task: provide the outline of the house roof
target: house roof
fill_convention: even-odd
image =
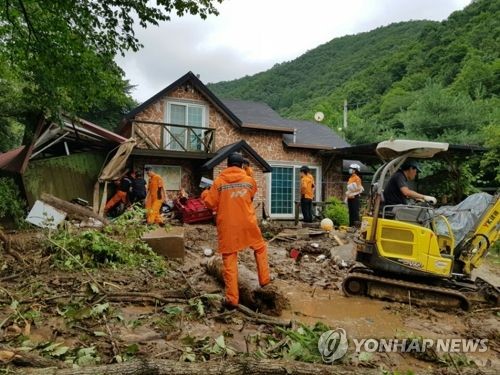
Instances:
[[[283,118],[268,105],[266,103],[228,99],[222,99],[223,103],[237,116],[241,119],[243,128],[263,129],[276,130],[283,132],[293,133],[294,128],[286,125]]]
[[[239,129],[251,129],[273,131],[283,133],[283,142],[289,147],[330,150],[349,145],[331,129],[323,125],[314,122],[284,119],[268,105],[260,102],[226,99],[221,100],[208,89],[192,72],[189,72],[159,92],[131,111],[125,116],[125,120],[133,120],[135,116],[143,111],[169,93],[179,87],[190,85],[204,95],[211,104],[224,114],[229,121]],[[122,133],[131,123],[127,121],[122,128]]]
[[[242,140],[241,141],[231,144],[225,146],[221,148],[216,152],[215,156],[205,163],[201,168],[207,170],[212,169],[219,164],[225,160],[231,153],[236,152],[243,150],[253,158],[261,167],[264,173],[272,172],[272,168],[246,141]]]
[[[62,116],[60,124],[58,123],[44,121],[44,124],[39,124],[35,138],[32,144],[28,146],[24,145],[0,155],[0,170],[3,170],[23,174],[28,160],[34,158],[46,150],[50,150],[62,142],[69,141],[76,142],[85,145],[103,145],[111,143],[121,143],[127,140],[127,139],[88,121],[79,118],[72,120],[68,117]]]
[[[192,84],[194,88],[203,94],[207,99],[212,104],[223,113],[230,122],[237,127],[241,127],[241,120],[218,98],[203,84],[199,78],[190,71],[189,72],[156,94],[128,113],[125,117],[125,119],[130,120],[160,99],[173,90],[188,83]]]
[[[289,134],[283,134],[283,142],[289,147],[328,150],[349,146],[349,144],[328,127],[314,122],[288,119],[283,118],[269,106],[263,103],[248,101],[223,99],[223,101],[229,109],[241,119],[243,128],[261,129],[266,130],[270,128]],[[296,129],[295,138],[293,134]]]
[[[338,135],[330,128],[324,125],[309,121],[291,120],[286,120],[287,126],[292,126],[297,130],[295,140],[293,139],[293,135],[285,134],[283,138],[284,143],[289,147],[312,148],[326,150],[330,150],[350,146],[347,142]]]

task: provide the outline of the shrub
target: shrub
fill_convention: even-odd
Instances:
[[[26,203],[19,193],[19,189],[13,178],[7,177],[0,177],[0,219],[11,219],[17,227],[24,223],[24,217],[26,213]]]
[[[349,221],[349,217],[348,210],[345,204],[339,199],[334,197],[330,197],[327,201],[327,204],[325,208],[324,213],[325,217],[330,218],[333,222],[335,226],[348,225]]]

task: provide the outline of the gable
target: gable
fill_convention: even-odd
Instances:
[[[231,144],[225,146],[221,148],[216,152],[215,156],[208,161],[202,165],[202,169],[207,170],[213,169],[216,166],[225,160],[231,153],[244,151],[252,157],[262,169],[266,173],[272,171],[272,167],[246,142],[247,141],[242,140],[241,141]]]
[[[241,127],[241,120],[235,115],[192,73],[193,72],[189,72],[165,88],[128,113],[124,118],[129,121],[134,119],[138,115],[145,111],[150,107],[174,91],[180,89],[180,88],[187,92],[194,90],[198,91],[204,99],[218,110],[230,123],[236,127]]]

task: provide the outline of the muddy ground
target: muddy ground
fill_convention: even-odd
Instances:
[[[345,298],[340,288],[341,281],[352,261],[352,233],[336,233],[348,245],[341,246],[326,233],[294,241],[274,238],[269,245],[269,260],[275,284],[288,296],[290,304],[280,317],[281,321],[292,321],[292,327],[286,328],[259,323],[238,312],[228,312],[221,309],[220,298],[224,289],[207,273],[202,265],[210,259],[204,255],[204,249],[216,249],[216,233],[213,224],[199,225],[185,225],[186,255],[184,261],[168,260],[166,274],[158,275],[151,269],[140,267],[125,269],[115,267],[81,270],[59,270],[53,263],[53,255],[46,248],[46,235],[41,232],[24,232],[11,234],[13,253],[2,252],[0,259],[0,372],[28,373],[26,367],[69,367],[115,363],[140,358],[196,362],[247,356],[253,357],[323,362],[317,357],[307,355],[308,342],[301,325],[311,328],[319,321],[332,329],[343,328],[350,339],[375,338],[488,338],[488,350],[483,353],[455,353],[450,355],[433,352],[420,355],[412,353],[355,353],[352,341],[347,354],[333,366],[357,373],[370,369],[383,373],[460,373],[500,372],[499,313],[497,309],[476,309],[466,312],[460,310],[442,311],[412,305],[374,300],[367,298]],[[481,276],[499,284],[500,268],[497,258],[490,258],[479,272]],[[240,253],[239,261],[254,271],[255,267],[251,250]],[[267,225],[262,230],[270,239],[282,230],[283,225]],[[304,252],[296,259],[290,257],[290,249],[310,249],[312,253]],[[298,332],[304,340],[285,332]]]

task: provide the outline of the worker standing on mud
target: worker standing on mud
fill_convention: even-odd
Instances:
[[[310,170],[308,166],[303,166],[300,168],[301,182],[301,209],[303,217],[303,221],[309,223],[313,222],[312,207],[312,202],[314,195],[314,177],[310,174]]]
[[[360,209],[360,195],[364,190],[361,179],[359,175],[360,171],[360,165],[355,163],[349,165],[349,170],[350,176],[347,183],[346,199],[347,201],[349,216],[349,226],[352,227],[359,225],[360,221],[359,213]]]
[[[417,175],[421,170],[418,163],[413,160],[407,160],[402,165],[397,172],[392,175],[383,193],[384,201],[384,205],[408,204],[407,199],[410,198],[436,204],[436,198],[431,196],[424,195],[412,190],[408,186],[408,181],[414,180]]]
[[[254,177],[254,173],[253,169],[250,165],[250,163],[248,159],[244,158],[243,161],[243,168],[246,173],[248,176],[253,178]]]
[[[156,223],[157,224],[163,224],[163,219],[160,213],[161,206],[166,200],[166,194],[163,181],[161,177],[157,174],[152,171],[151,167],[146,167],[145,170],[149,178],[148,185],[148,190],[146,198],[145,207],[147,211],[147,223],[150,224]]]
[[[270,282],[270,275],[268,262],[267,247],[258,225],[253,203],[253,199],[257,190],[256,182],[253,178],[248,176],[242,168],[244,158],[238,153],[231,153],[227,160],[227,166],[215,180],[209,190],[204,190],[201,196],[207,207],[217,212],[216,221],[218,237],[218,248],[223,260],[223,276],[225,284],[225,306],[230,309],[236,307],[239,302],[238,279],[238,252],[248,247],[253,249],[257,266],[258,278],[261,288]]]

